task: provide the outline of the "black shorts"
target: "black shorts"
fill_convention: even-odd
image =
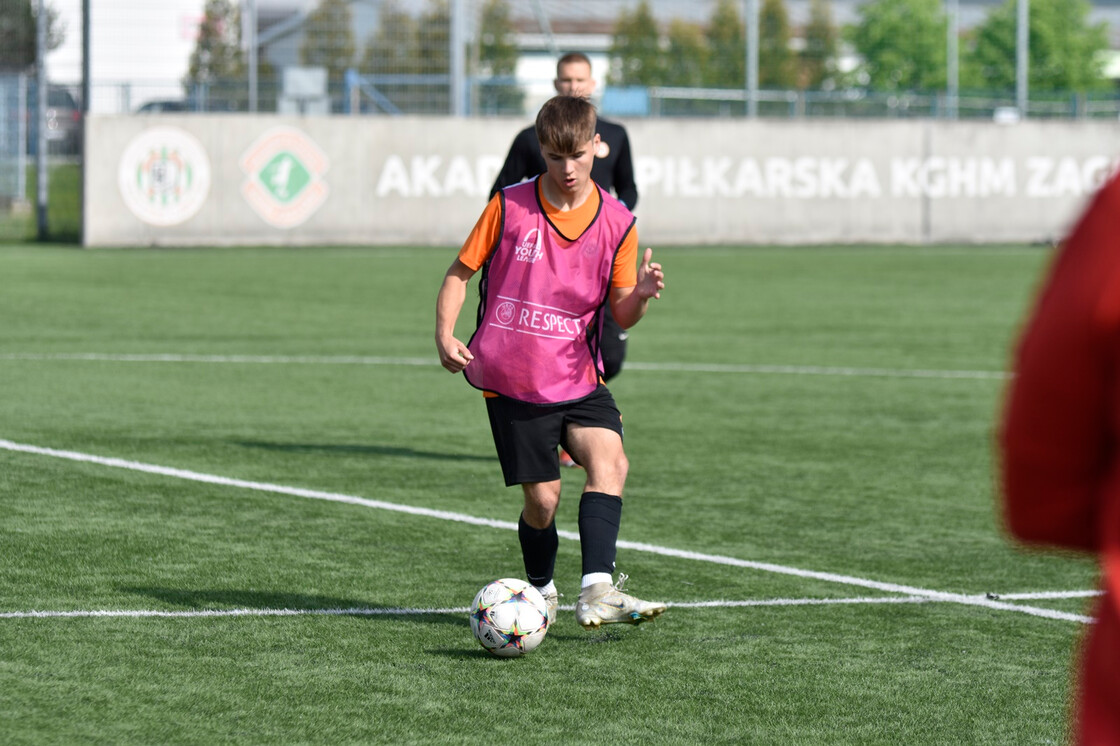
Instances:
[[[610,429],[623,436],[621,416],[612,396],[605,386],[599,385],[593,393],[580,400],[566,404],[546,405],[531,404],[501,396],[487,398],[486,403],[495,444],[507,486],[525,483],[553,481],[561,477],[557,448],[562,445],[567,450],[567,424]]]

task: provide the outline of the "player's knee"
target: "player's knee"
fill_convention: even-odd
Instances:
[[[614,454],[606,455],[600,454],[590,459],[587,465],[588,480],[586,486],[587,490],[608,494],[621,495],[629,469],[629,461],[621,450]]]
[[[559,504],[559,490],[553,488],[551,483],[522,484],[524,499],[523,517],[530,526],[540,529],[546,528],[552,524]]]
[[[614,467],[615,472],[620,485],[625,483],[629,469],[629,461],[625,453],[620,451],[615,460]]]

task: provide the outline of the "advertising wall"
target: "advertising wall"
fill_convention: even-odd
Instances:
[[[1120,150],[1120,122],[1067,122],[973,123],[920,121],[802,120],[776,121],[684,119],[628,121],[640,196],[636,212],[642,244],[972,243],[1053,241],[1062,236],[1089,195],[1115,167]],[[157,116],[92,116],[87,123],[84,239],[87,246],[416,244],[459,245],[475,222],[514,134],[528,123],[522,120],[397,117],[279,117],[271,115],[165,115]]]

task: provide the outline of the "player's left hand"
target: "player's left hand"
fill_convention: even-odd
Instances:
[[[651,262],[652,254],[652,249],[646,248],[644,253],[642,261],[638,269],[636,291],[642,299],[659,298],[661,290],[665,288],[664,273],[660,263]]]

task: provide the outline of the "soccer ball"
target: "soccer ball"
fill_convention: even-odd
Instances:
[[[539,591],[526,581],[512,578],[503,578],[487,584],[475,595],[470,614],[471,631],[484,648],[497,657],[516,657],[527,654],[536,648],[545,637],[548,627],[547,605]]]

